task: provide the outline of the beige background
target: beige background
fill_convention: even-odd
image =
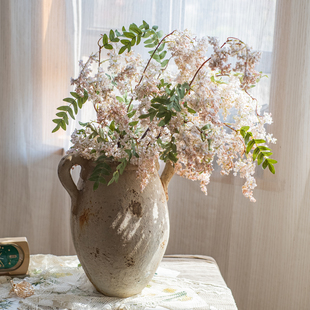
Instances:
[[[310,70],[310,2],[306,0],[278,0],[276,12],[270,102],[270,110],[273,114],[274,122],[270,129],[278,139],[277,145],[273,147],[275,157],[278,161],[275,177],[266,171],[258,173],[258,187],[255,193],[257,203],[251,204],[241,193],[241,180],[233,177],[220,177],[216,172],[208,188],[209,195],[205,197],[201,192],[198,184],[176,177],[171,181],[169,206],[171,218],[171,237],[167,252],[181,254],[203,254],[212,256],[216,259],[240,310],[274,310],[309,309],[310,299],[310,248],[309,176],[310,166],[309,144],[310,94],[309,80]],[[0,101],[1,107],[0,136],[0,237],[15,236],[27,236],[32,253],[74,254],[69,228],[69,198],[57,179],[56,168],[64,148],[68,147],[68,136],[62,133],[51,135],[53,125],[50,121],[61,101],[70,91],[69,78],[76,73],[75,65],[80,53],[78,47],[82,37],[80,27],[83,14],[81,1],[40,0],[0,0],[0,7]],[[254,2],[245,1],[249,9]],[[264,24],[256,26],[264,28]]]

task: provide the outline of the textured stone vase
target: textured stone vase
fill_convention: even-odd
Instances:
[[[129,165],[119,179],[118,183],[114,183],[108,186],[103,184],[94,192],[92,182],[88,180],[94,166],[94,162],[83,159],[78,156],[64,156],[59,164],[58,173],[61,182],[71,197],[72,202],[71,213],[71,228],[73,240],[77,255],[84,270],[89,279],[98,291],[108,296],[126,297],[140,293],[152,278],[165,252],[169,236],[169,219],[165,192],[158,174],[154,174],[143,192],[140,191],[140,183],[136,176],[136,166]],[[80,178],[76,187],[71,177],[70,170],[75,165],[81,165]]]

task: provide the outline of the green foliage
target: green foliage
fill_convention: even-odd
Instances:
[[[122,158],[120,159],[115,171],[114,171],[111,179],[107,183],[106,177],[110,175],[112,171],[111,172],[112,169],[108,163],[109,161],[110,163],[113,158],[109,158],[104,154],[98,157],[99,158],[95,161],[96,165],[89,179],[89,180],[94,182],[93,189],[93,190],[97,190],[100,184],[100,183],[109,185],[115,182],[116,183],[118,182],[120,175],[122,175],[127,165],[130,161],[133,155],[134,156],[138,158],[139,156],[136,152],[134,143],[132,143],[131,148],[132,149],[126,149],[125,151],[128,155],[128,159],[126,158]]]
[[[61,111],[55,114],[59,117],[53,120],[54,123],[56,123],[56,127],[53,129],[52,134],[60,129],[60,127],[64,130],[66,130],[66,126],[69,125],[69,116],[73,119],[75,120],[75,116],[78,112],[78,109],[81,109],[83,105],[87,100],[88,98],[88,94],[86,90],[84,88],[84,94],[82,98],[78,93],[74,92],[69,93],[75,98],[65,98],[62,100],[71,104],[66,106],[61,106],[57,108],[57,110]]]
[[[160,120],[158,126],[162,127],[168,124],[173,116],[175,116],[178,114],[175,112],[181,112],[182,108],[181,109],[180,101],[184,98],[186,93],[189,89],[189,83],[184,83],[183,85],[179,84],[175,87],[171,89],[171,84],[166,84],[163,86],[159,85],[160,88],[165,87],[166,94],[162,95],[163,96],[156,97],[151,100],[151,108],[149,109],[147,114],[143,114],[138,118],[142,119],[150,117],[151,122],[155,117]],[[189,108],[186,103],[186,107],[190,113],[197,113],[193,109]]]
[[[110,165],[106,163],[107,158],[106,155],[102,154],[104,155],[99,156],[97,160],[96,161],[96,165],[89,179],[90,181],[94,181],[93,190],[97,190],[100,184],[101,183],[106,184],[107,182],[105,178],[105,177],[110,175],[111,173],[111,169]]]
[[[213,83],[222,84],[229,84],[226,82],[222,81],[222,80],[221,76],[217,81],[214,76],[210,76],[212,77],[210,78]]]
[[[106,34],[102,35],[102,47],[110,50],[114,48],[109,42],[120,42],[122,45],[118,53],[121,54],[126,51],[130,52],[132,47],[140,44],[142,38],[145,39],[144,44],[145,48],[153,48],[149,52],[156,61],[160,63],[163,68],[168,64],[169,60],[168,59],[164,59],[168,51],[164,51],[165,45],[165,41],[156,49],[163,35],[163,31],[158,31],[158,26],[154,26],[150,28],[149,23],[148,25],[144,20],[142,24],[138,27],[135,23],[130,24],[128,31],[123,25],[121,34],[118,30],[112,31],[114,30],[110,29],[109,36]]]
[[[254,135],[249,131],[250,127],[248,126],[244,126],[240,129],[240,133],[244,139],[244,140],[246,147],[246,154],[250,153],[254,146],[256,146],[254,150],[252,155],[253,157],[253,161],[257,160],[258,165],[262,164],[262,168],[265,169],[267,166],[272,174],[275,174],[275,170],[274,165],[277,161],[268,157],[272,155],[271,149],[266,146],[260,144],[264,144],[267,142],[263,139],[249,139]]]
[[[175,143],[175,139],[172,135],[170,142],[164,143],[162,141],[159,137],[157,140],[157,142],[164,150],[160,157],[160,159],[164,161],[165,162],[168,160],[173,161],[171,162],[175,163],[178,161],[177,154],[177,147]]]
[[[207,139],[207,134],[211,132],[211,124],[206,124],[206,125],[202,127],[200,131],[201,139],[203,141],[207,140],[208,144],[208,150],[211,151],[211,147],[212,139],[208,138]],[[207,133],[206,135],[206,131],[208,131]]]

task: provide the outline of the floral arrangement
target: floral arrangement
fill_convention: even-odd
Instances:
[[[137,165],[137,176],[141,181],[141,191],[148,184],[149,176],[157,169],[156,164],[160,158],[166,163],[164,174],[177,174],[192,180],[199,180],[202,191],[206,193],[215,160],[221,168],[221,175],[232,173],[246,179],[241,192],[253,202],[253,189],[257,186],[254,176],[256,164],[275,172],[274,166],[276,160],[269,158],[273,154],[267,144],[276,142],[272,135],[266,133],[265,124],[272,124],[272,119],[269,113],[260,114],[260,104],[248,91],[262,79],[262,73],[255,70],[255,66],[260,57],[260,52],[252,51],[243,41],[230,36],[221,46],[215,37],[198,38],[189,31],[174,31],[164,36],[157,26],[150,27],[144,20],[142,25],[130,24],[128,31],[124,26],[121,32],[117,30],[101,35],[98,42],[99,52],[91,55],[85,63],[80,62],[81,71],[78,77],[71,82],[75,87],[75,92],[71,92],[72,98],[64,98],[69,105],[59,107],[54,132],[61,128],[66,129],[69,117],[73,118],[88,100],[96,111],[97,119],[86,123],[80,122],[81,129],[76,129],[72,135],[72,146],[68,153],[73,153],[97,162],[90,178],[96,191],[101,182],[109,184],[116,182],[128,164]],[[132,47],[142,42],[149,51],[149,59],[145,62],[141,56],[133,51]],[[234,107],[233,123],[226,122],[228,116]],[[118,163],[114,171],[111,171],[111,161]],[[108,50],[104,60],[102,55],[104,49]],[[113,172],[112,178],[106,179]]]

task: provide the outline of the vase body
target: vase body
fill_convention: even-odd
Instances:
[[[84,270],[89,279],[98,291],[108,296],[125,297],[140,293],[152,278],[164,254],[169,239],[169,221],[166,197],[158,173],[152,175],[149,183],[141,194],[140,183],[136,176],[136,166],[128,165],[117,182],[110,185],[101,184],[97,190],[93,190],[93,182],[88,181],[95,164],[76,156],[68,156],[63,158],[59,165],[59,176],[62,183],[72,198],[71,223],[71,229],[73,240],[77,255]],[[75,164],[81,165],[80,179],[76,187],[71,178],[70,169]]]

